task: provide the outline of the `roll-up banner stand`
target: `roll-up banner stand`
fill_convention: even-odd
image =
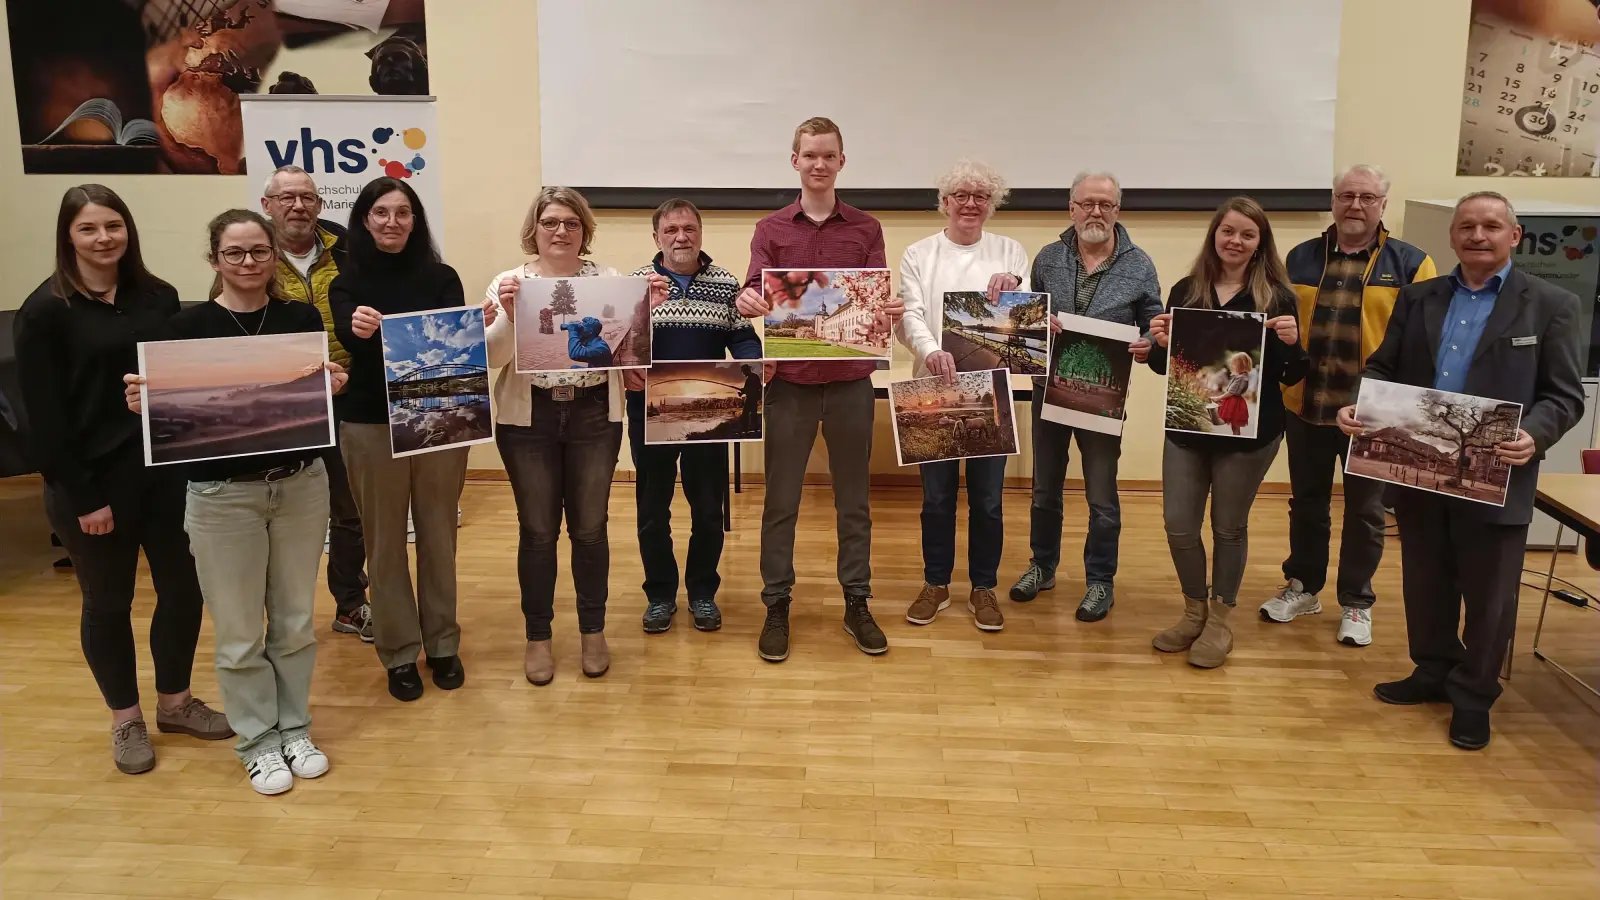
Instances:
[[[372,180],[385,175],[404,181],[416,191],[431,221],[442,222],[442,206],[435,98],[430,96],[348,96],[259,94],[240,95],[249,193],[245,207],[259,210],[262,188],[270,174],[286,164],[301,167],[312,177],[323,200],[322,219],[348,226],[349,211],[362,189]],[[433,228],[434,240],[441,243],[442,229]]]

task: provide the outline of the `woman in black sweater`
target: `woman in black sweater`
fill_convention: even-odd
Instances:
[[[389,693],[404,702],[420,698],[424,687],[416,664],[419,652],[425,653],[435,685],[448,691],[463,685],[465,674],[459,655],[456,570],[457,509],[465,478],[468,448],[462,447],[397,458],[392,453],[381,332],[383,315],[465,306],[464,290],[456,271],[440,260],[419,198],[408,185],[387,176],[369,183],[354,203],[346,236],[347,261],[329,288],[337,339],[351,354],[349,382],[340,407],[340,441],[364,531],[368,560],[375,649],[388,672]],[[413,590],[407,553],[407,509],[416,527],[417,587]]]
[[[83,597],[80,636],[85,657],[112,715],[113,760],[128,775],[149,771],[156,763],[141,710],[131,610],[140,548],[148,560],[157,600],[149,634],[158,698],[157,729],[218,741],[233,736],[225,717],[190,694],[190,679],[202,614],[202,596],[184,528],[185,485],[176,470],[144,467],[140,419],[125,406],[123,375],[137,369],[137,342],[158,336],[165,322],[181,309],[177,291],[144,268],[133,218],[123,200],[105,186],[89,184],[69,189],[63,197],[57,221],[55,272],[26,299],[16,316],[14,336],[21,388],[35,454],[45,481],[45,506],[52,526],[71,557]]]
[[[1228,618],[1234,607],[1246,560],[1248,516],[1260,484],[1278,452],[1285,414],[1279,386],[1298,383],[1306,374],[1308,359],[1299,341],[1295,299],[1266,214],[1252,198],[1232,197],[1217,210],[1190,274],[1172,287],[1167,308],[1186,307],[1264,314],[1267,337],[1259,374],[1256,437],[1236,437],[1248,413],[1240,391],[1248,381],[1248,355],[1236,353],[1220,409],[1224,423],[1214,434],[1167,431],[1163,457],[1164,520],[1169,546],[1185,599],[1185,614],[1177,625],[1155,636],[1154,647],[1165,652],[1187,651],[1190,664],[1209,669],[1222,665],[1234,644]],[[1152,350],[1148,362],[1154,371],[1166,373],[1172,314],[1168,311],[1151,322]],[[1206,552],[1200,532],[1209,493],[1214,548],[1208,580]]]
[[[318,778],[330,768],[326,755],[311,741],[309,703],[316,647],[312,618],[330,499],[321,449],[299,434],[278,439],[280,450],[191,462],[177,467],[189,481],[185,521],[215,635],[218,686],[239,740],[235,749],[256,792],[272,795],[291,789],[294,778]],[[216,216],[208,226],[208,259],[218,276],[215,296],[168,319],[165,337],[186,342],[224,340],[229,355],[262,336],[305,334],[316,338],[287,347],[275,341],[267,350],[301,379],[316,375],[318,388],[342,389],[344,370],[327,360],[327,343],[322,319],[313,305],[276,298],[273,288],[279,249],[272,224],[257,213],[236,208]],[[127,403],[135,413],[142,409],[145,375],[127,374]],[[331,443],[330,425],[320,425],[322,443]]]

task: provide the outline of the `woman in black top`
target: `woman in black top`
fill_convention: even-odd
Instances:
[[[321,450],[314,446],[181,464],[189,483],[185,522],[215,634],[215,661],[219,687],[232,725],[240,737],[235,749],[256,792],[275,795],[291,789],[294,777],[316,778],[328,771],[328,760],[309,738],[309,699],[315,655],[313,616],[318,569],[329,512],[329,494]],[[256,212],[235,209],[215,217],[208,227],[210,263],[218,275],[217,295],[207,303],[186,309],[169,319],[163,337],[182,340],[234,339],[300,333],[322,335],[317,356],[297,377],[320,379],[324,367],[335,392],[344,386],[344,370],[326,360],[326,338],[320,315],[313,306],[272,297],[278,252],[273,226]],[[126,375],[128,408],[141,410],[143,375]],[[304,437],[285,435],[278,446],[304,444]],[[271,353],[289,352],[279,344]],[[322,439],[332,439],[325,424]]]
[[[183,525],[184,485],[176,471],[144,468],[140,419],[125,407],[122,376],[137,369],[137,342],[154,336],[180,306],[176,290],[144,269],[133,219],[123,201],[108,188],[88,183],[65,192],[57,219],[55,273],[30,295],[16,314],[14,336],[23,404],[30,422],[34,452],[44,477],[46,513],[73,562],[83,598],[80,634],[84,654],[112,716],[113,758],[119,770],[133,775],[154,768],[155,759],[141,710],[131,612],[140,548],[146,553],[157,600],[149,634],[158,700],[157,729],[216,741],[232,736],[227,719],[190,694],[191,669],[202,616],[202,598]]]
[[[1276,455],[1281,441],[1284,414],[1280,386],[1298,383],[1306,374],[1308,360],[1299,342],[1296,301],[1264,211],[1252,198],[1235,196],[1217,210],[1190,275],[1176,283],[1169,294],[1168,309],[1188,307],[1264,314],[1267,332],[1258,381],[1257,429],[1255,438],[1234,437],[1248,421],[1242,394],[1254,363],[1246,353],[1230,358],[1229,381],[1219,386],[1221,424],[1210,435],[1168,430],[1163,455],[1164,520],[1169,546],[1185,599],[1185,614],[1180,623],[1154,637],[1154,647],[1165,652],[1187,651],[1190,664],[1210,669],[1222,665],[1234,644],[1229,622],[1246,561],[1248,516],[1261,481]],[[1166,373],[1172,315],[1169,311],[1151,321],[1151,369]],[[1200,533],[1209,492],[1214,547],[1208,588],[1206,552]]]
[[[403,701],[419,699],[424,688],[416,664],[419,652],[425,653],[436,686],[450,691],[464,683],[464,669],[458,655],[460,632],[456,617],[456,515],[466,473],[468,449],[460,446],[396,459],[392,452],[380,325],[384,315],[465,306],[464,290],[456,272],[439,259],[420,200],[405,183],[385,176],[368,184],[352,206],[349,231],[341,241],[349,252],[329,290],[336,335],[351,357],[350,380],[340,408],[340,441],[365,534],[375,648],[388,673],[390,694]],[[414,594],[407,553],[407,507],[415,523],[418,585]]]

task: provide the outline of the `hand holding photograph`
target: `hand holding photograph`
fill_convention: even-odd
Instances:
[[[1063,330],[1050,336],[1049,367],[1041,415],[1044,420],[1119,436],[1123,431],[1127,393],[1130,383],[1133,360],[1128,345],[1139,338],[1139,328],[1061,312],[1055,317]]]
[[[1494,452],[1498,444],[1517,439],[1522,411],[1520,404],[1408,385],[1368,379],[1360,383],[1355,413],[1364,431],[1350,440],[1345,473],[1496,506],[1504,506],[1511,467]]]
[[[907,466],[944,460],[1018,454],[1018,439],[1008,369],[996,369],[988,371],[959,373],[953,386],[941,375],[890,383],[889,392],[898,465]]]
[[[556,372],[577,369],[647,368],[651,363],[651,329],[647,278],[630,276],[593,276],[568,278],[523,278],[516,302],[515,335],[517,356],[516,371],[520,373]]]
[[[991,304],[983,291],[945,292],[943,299],[941,348],[955,358],[958,371],[985,371],[1002,366],[1019,375],[1045,375],[1050,331],[1048,324],[1050,294],[1014,291],[1000,292],[998,304]]]
[[[332,446],[335,442],[331,383],[327,369],[327,334],[318,332],[138,343],[139,373],[145,377],[142,414],[146,464],[154,466]]]
[[[794,269],[761,271],[764,294],[771,311],[763,319],[765,355],[769,359],[804,360],[829,360],[843,358],[890,359],[893,340],[888,322],[878,322],[877,313],[889,301],[891,281],[889,269]]]
[[[381,328],[387,390],[392,456],[399,457],[493,441],[494,429],[483,309],[468,307],[384,316]]]
[[[714,442],[762,441],[762,408],[763,388],[761,359],[718,362],[657,362],[646,373],[645,402],[646,406],[645,441],[646,445]]]
[[[1255,439],[1259,423],[1259,397],[1266,336],[1265,317],[1262,313],[1179,307],[1172,310],[1165,414],[1166,430]]]

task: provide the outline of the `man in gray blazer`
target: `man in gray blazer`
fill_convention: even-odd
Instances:
[[[1448,738],[1460,749],[1481,750],[1490,740],[1489,710],[1500,693],[1498,675],[1513,631],[1528,528],[1531,521],[1539,458],[1582,418],[1584,404],[1581,375],[1580,301],[1574,294],[1514,268],[1509,258],[1523,235],[1510,201],[1495,192],[1477,192],[1459,201],[1451,226],[1451,244],[1461,264],[1450,274],[1402,288],[1381,345],[1368,359],[1362,377],[1461,393],[1521,404],[1521,426],[1515,438],[1496,445],[1496,456],[1512,467],[1503,508],[1409,488],[1392,491],[1401,540],[1404,597],[1413,673],[1403,680],[1375,685],[1374,693],[1382,702],[1403,705],[1448,701],[1454,708]],[[1352,405],[1339,410],[1338,423],[1345,433],[1358,436],[1363,430]],[[1459,629],[1464,601],[1466,627]]]

